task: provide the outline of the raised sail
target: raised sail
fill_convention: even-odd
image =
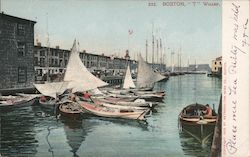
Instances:
[[[55,82],[51,83],[39,84],[34,84],[34,85],[38,91],[42,94],[46,96],[49,96],[55,98],[57,97],[57,93],[59,95],[63,93],[67,88],[68,86],[68,82]]]
[[[98,87],[103,87],[101,86],[109,85],[107,83],[94,76],[93,74],[89,72],[87,68],[85,67],[80,58],[76,48],[76,40],[75,40],[73,45],[67,66],[64,78],[64,81],[68,81],[70,82],[68,87],[71,88],[72,88],[72,92],[83,91],[94,89]]]
[[[131,72],[130,71],[130,67],[128,64],[127,69],[124,81],[123,86],[124,89],[135,88],[135,85],[132,79]]]
[[[137,83],[137,88],[147,88],[150,87],[151,89],[154,85],[154,83],[159,81],[165,78],[165,76],[163,76],[159,73],[158,72],[154,72],[149,64],[145,62],[141,56],[140,54],[138,57],[138,66]]]

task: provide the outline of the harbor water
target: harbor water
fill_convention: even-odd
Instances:
[[[193,125],[181,124],[178,120],[178,115],[184,106],[194,103],[208,104],[217,110],[221,93],[221,79],[209,77],[205,75],[183,75],[170,77],[167,82],[159,82],[154,88],[167,91],[164,99],[164,103],[159,104],[147,119],[147,123],[127,120],[102,118],[88,115],[84,115],[81,119],[72,119],[64,117],[56,118],[53,112],[45,110],[38,105],[23,107],[0,107],[0,156],[47,157],[68,157],[72,156],[87,157],[153,157],[205,157],[209,156],[213,133],[214,126],[210,125]]]

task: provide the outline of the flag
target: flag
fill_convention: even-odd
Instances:
[[[128,30],[129,35],[132,35],[133,31],[134,30]]]

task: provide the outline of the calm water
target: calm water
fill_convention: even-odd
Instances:
[[[205,75],[186,75],[182,76],[171,77],[168,82],[164,82],[157,84],[156,88],[166,90],[167,94],[165,98],[165,103],[160,104],[147,120],[147,124],[134,121],[109,119],[88,116],[80,120],[65,119],[62,116],[58,121],[52,113],[43,110],[38,106],[14,108],[0,108],[0,122],[1,126],[0,141],[0,152],[2,156],[28,156],[45,157],[49,156],[62,157],[78,156],[91,157],[124,157],[130,156],[143,157],[147,156],[166,157],[208,156],[209,154],[212,138],[213,126],[192,126],[178,123],[178,115],[183,107],[194,102],[214,104],[217,110],[221,91],[221,80],[216,78],[210,78]]]

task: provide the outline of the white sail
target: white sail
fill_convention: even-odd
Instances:
[[[70,82],[68,87],[71,88],[72,88],[72,92],[83,91],[94,89],[98,87],[104,86],[108,84],[96,77],[91,73],[88,70],[84,65],[81,60],[77,51],[76,46],[76,42],[75,40],[72,48],[66,70],[64,78],[64,81],[68,81]]]
[[[130,67],[128,64],[127,69],[124,81],[123,86],[124,89],[135,88],[135,85],[132,79],[131,72],[130,71]]]
[[[59,95],[63,93],[67,88],[68,86],[68,82],[55,82],[51,83],[39,84],[34,84],[34,85],[38,91],[42,94],[46,96],[50,96],[51,97],[56,98],[57,94]]]
[[[141,56],[142,55],[139,55],[138,60],[138,66],[137,83],[137,88],[139,88],[150,87],[150,88],[154,86],[154,83],[159,81],[165,78],[166,77],[157,72],[154,72],[149,64],[145,62]]]

